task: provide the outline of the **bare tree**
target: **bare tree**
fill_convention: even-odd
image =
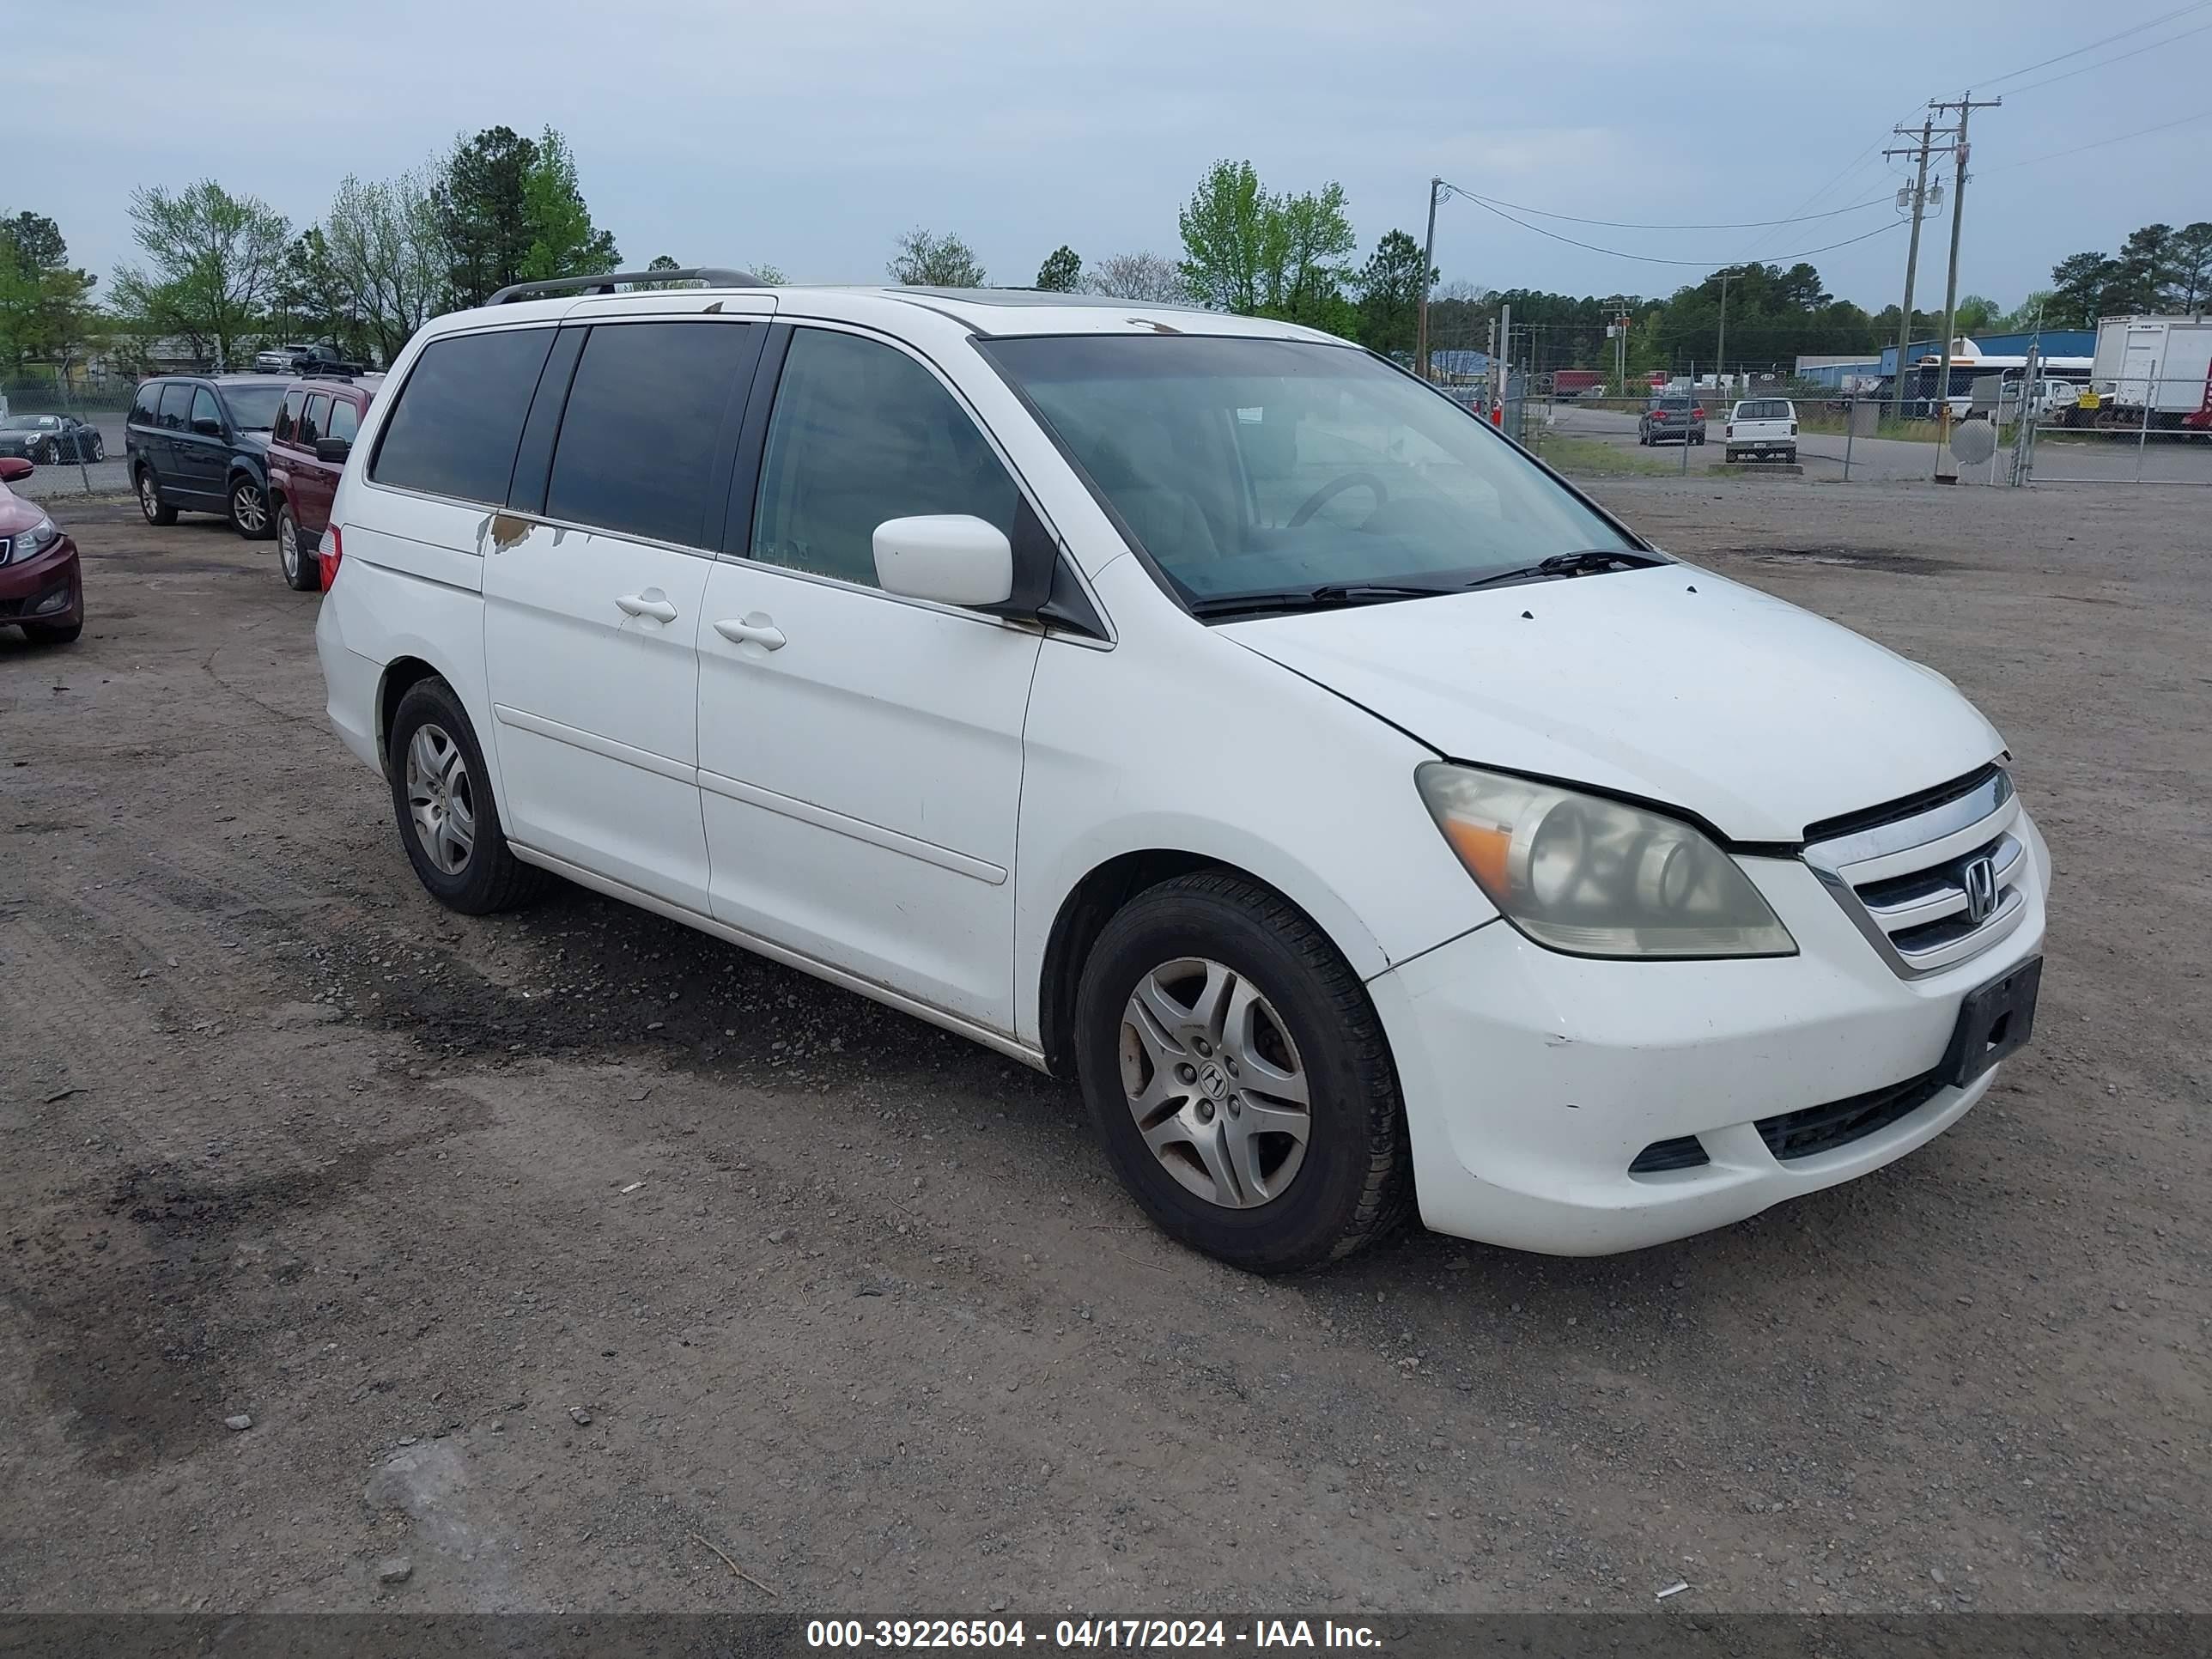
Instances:
[[[450,304],[448,281],[449,251],[439,222],[433,194],[434,178],[427,169],[403,173],[389,180],[367,183],[350,174],[342,182],[331,210],[325,234],[331,265],[386,362],[390,363],[422,324]]]
[[[1195,302],[1175,261],[1146,250],[1113,256],[1098,262],[1085,275],[1082,285],[1084,292],[1149,303],[1189,304]]]
[[[977,289],[986,284],[985,274],[967,244],[954,234],[938,235],[918,227],[900,237],[888,270],[892,280],[900,285]]]

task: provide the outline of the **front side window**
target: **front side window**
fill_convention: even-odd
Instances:
[[[191,431],[200,435],[220,436],[223,430],[219,406],[212,392],[204,386],[195,390],[190,416]]]
[[[915,360],[881,342],[827,330],[799,329],[793,336],[780,379],[764,454],[750,554],[755,560],[876,586],[872,537],[877,526],[896,517],[957,514],[980,517],[1012,536],[1019,497],[1014,483],[969,415],[935,378]]]
[[[549,326],[455,336],[431,342],[418,357],[379,441],[369,477],[377,483],[498,507],[506,504],[520,434],[555,331]]]
[[[349,399],[340,397],[331,398],[328,416],[328,423],[322,434],[325,437],[344,440],[349,443],[357,435],[359,422],[358,408]]]
[[[549,518],[687,546],[702,546],[720,520],[709,521],[709,507],[727,492],[726,470],[718,480],[714,467],[724,418],[754,357],[757,337],[749,324],[701,322],[602,324],[592,328],[574,372],[548,482],[545,513]]]
[[[1340,584],[1462,586],[1563,553],[1630,550],[1627,539],[1477,417],[1369,355],[1347,348],[1300,342],[1179,336],[1053,337],[991,340],[980,347],[1030,399],[1061,445],[1184,599],[1210,601]]]

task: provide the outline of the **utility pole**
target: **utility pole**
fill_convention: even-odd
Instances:
[[[1492,358],[1492,371],[1497,387],[1497,402],[1493,416],[1494,423],[1503,428],[1505,420],[1505,404],[1510,394],[1510,362],[1511,353],[1511,309],[1510,304],[1501,304],[1498,338],[1498,354]]]
[[[1941,399],[1936,480],[1956,483],[1957,473],[1942,471],[1948,456],[1950,419],[1949,386],[1965,187],[1969,152],[1966,125],[1972,107],[2000,107],[2002,98],[1976,103],[1969,91],[1959,100],[1932,101],[1930,107],[1939,113],[1955,108],[1959,112],[1959,120],[1951,148],[1954,163],[1954,179],[1950,209],[1952,220],[1938,388]]]
[[[1423,248],[1422,286],[1417,327],[1415,373],[1426,382],[1431,379],[1429,353],[1429,304],[1433,276],[1433,245],[1437,209],[1445,183],[1438,177],[1432,177],[1430,186],[1426,234]]]
[[[1716,373],[1716,403],[1724,395],[1726,307],[1729,281],[1732,272],[1723,271],[1717,336]]]
[[[1927,201],[1927,176],[1933,131],[1933,116],[1924,118],[1916,146],[1885,150],[1885,157],[1917,154],[1917,175],[1911,191],[1911,233],[1899,338],[1896,372],[1893,380],[1892,418],[1902,418],[1905,384],[1906,361],[1910,346],[1915,283],[1923,212]],[[1908,128],[1893,128],[1899,137],[1911,137]]]

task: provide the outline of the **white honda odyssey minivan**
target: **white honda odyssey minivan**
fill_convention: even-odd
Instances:
[[[1261,1272],[1322,1263],[1382,1236],[1413,1206],[1437,1231],[1564,1255],[1625,1250],[1721,1224],[1883,1166],[1957,1121],[2031,1031],[2050,860],[2010,781],[2003,739],[1942,676],[1771,597],[1667,556],[1453,402],[1370,353],[1297,325],[1176,308],[1031,292],[767,289],[735,272],[702,271],[702,287],[621,292],[623,276],[523,288],[428,325],[399,357],[347,461],[325,544],[319,650],[337,731],[389,781],[398,836],[421,882],[446,906],[476,914],[525,902],[549,872],[675,919],[1077,1080],[1107,1156],[1139,1206],[1178,1239]]]

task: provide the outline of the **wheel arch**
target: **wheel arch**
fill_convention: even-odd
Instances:
[[[396,658],[386,665],[379,686],[376,709],[375,741],[380,766],[388,776],[391,768],[389,750],[391,732],[400,701],[412,686],[431,678],[448,678],[434,665],[422,658],[410,655]]]
[[[1235,876],[1267,890],[1293,907],[1333,944],[1364,980],[1365,959],[1380,952],[1372,937],[1349,939],[1283,884],[1229,858],[1182,848],[1159,846],[1129,850],[1103,860],[1086,872],[1064,895],[1048,932],[1037,976],[1039,1045],[1051,1075],[1066,1079],[1074,1073],[1073,1030],[1076,996],[1085,963],[1109,919],[1139,895],[1166,881],[1199,871],[1214,871]]]

